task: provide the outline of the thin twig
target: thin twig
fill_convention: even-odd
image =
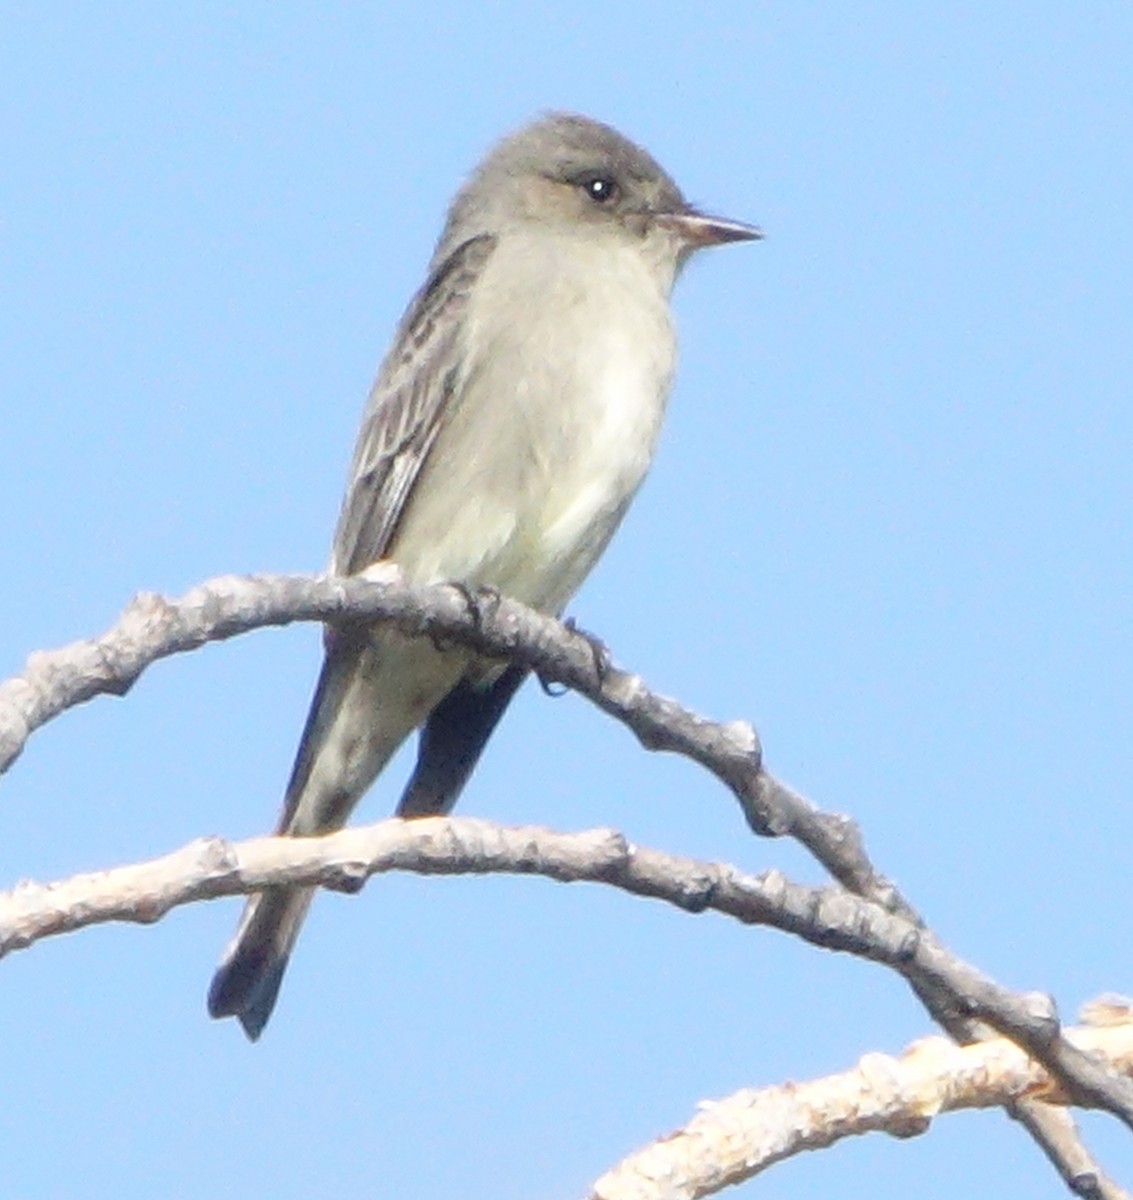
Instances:
[[[31,655],[24,673],[0,686],[0,772],[14,760],[33,731],[68,708],[101,694],[123,695],[146,667],[160,658],[261,627],[298,621],[389,621],[408,633],[447,639],[533,667],[542,678],[568,684],[629,727],[646,747],[676,751],[700,763],[731,788],[753,830],[764,835],[788,835],[800,841],[848,890],[919,926],[916,911],[869,861],[856,825],[844,816],[823,812],[763,769],[759,739],[747,722],[714,723],[647,689],[640,678],[596,658],[593,639],[510,600],[494,596],[482,605],[455,587],[412,588],[399,582],[294,576],[224,577],[205,582],[174,602],[152,594],[138,595],[107,635],[59,650]],[[1016,998],[980,976],[969,991],[951,991],[931,937],[923,933],[917,966],[903,972],[935,1019],[961,1039],[980,1036],[979,1020],[1016,1039],[1058,1076],[1080,1103],[1106,1106],[1133,1127],[1133,1088],[1063,1041],[1053,1006],[1046,998]],[[1026,1122],[1067,1180],[1075,1178],[1077,1158],[1059,1150],[1060,1137],[1044,1135],[1042,1118]]]

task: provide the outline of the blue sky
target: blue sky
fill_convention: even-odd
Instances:
[[[492,140],[543,109],[567,106],[611,122],[649,147],[697,202],[765,227],[767,242],[701,255],[677,289],[682,363],[657,464],[623,530],[572,611],[654,686],[713,716],[756,721],[772,768],[826,807],[854,813],[874,854],[952,946],[1011,986],[1052,990],[1066,1016],[1104,988],[1130,991],[1131,554],[1133,155],[1128,5],[606,4],[569,5],[21,5],[0,14],[0,268],[9,301],[0,307],[0,493],[7,586],[0,590],[0,673],[17,671],[28,652],[100,631],[138,588],[176,592],[220,572],[322,568],[362,402],[398,314],[420,278],[449,195]],[[234,900],[193,906],[150,928],[105,927],[42,944],[2,963],[0,1026],[7,1030],[0,1143],[8,1194],[19,1198],[377,1195],[572,1196],[618,1158],[734,1088],[840,1071],[869,1049],[896,1052],[929,1025],[902,985],[879,970],[709,916],[691,917],[602,889],[532,880],[385,877],[354,898],[320,897],[266,1037],[256,1046],[204,1015],[204,989],[239,912]],[[154,667],[125,701],[100,700],[40,732],[0,786],[2,886],[151,857],[204,833],[249,836],[272,826],[318,664],[316,629],[265,632]],[[465,814],[566,829],[612,824],[643,844],[821,879],[795,847],[751,838],[729,796],[686,762],[642,753],[630,737],[575,696],[552,701],[530,687],[515,704],[461,804]],[[740,1195],[888,1194],[1062,1196],[1061,1187],[1022,1134],[998,1113],[946,1118],[924,1139],[869,1138],[780,1167]],[[1102,1161],[1130,1185],[1133,1149],[1112,1120],[1087,1122]],[[375,788],[358,818],[386,814],[405,779],[404,759]]]

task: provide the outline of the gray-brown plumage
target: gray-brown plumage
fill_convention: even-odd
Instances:
[[[454,198],[424,285],[407,309],[366,407],[332,551],[331,571],[350,575],[391,559],[411,583],[457,580],[470,587],[490,587],[547,612],[560,613],[613,534],[649,466],[675,359],[668,297],[679,267],[697,247],[760,236],[755,228],[698,214],[652,157],[609,127],[579,116],[554,113],[502,141]],[[302,836],[339,828],[404,738],[421,729],[418,763],[397,811],[406,817],[449,812],[490,734],[524,676],[523,670],[377,628],[328,632],[326,656],[289,784],[278,832]],[[252,899],[209,991],[212,1016],[236,1015],[253,1040],[266,1025],[312,892],[307,888],[273,888]]]

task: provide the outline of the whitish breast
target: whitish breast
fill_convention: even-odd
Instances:
[[[414,500],[433,510],[428,521],[436,541],[420,563],[427,575],[489,585],[538,607],[557,612],[580,584],[609,539],[649,466],[663,414],[674,361],[674,337],[664,288],[631,245],[588,246],[541,236],[536,239],[509,238],[498,247],[476,289],[468,324],[469,369],[461,395]],[[426,495],[441,485],[449,500],[434,504]]]

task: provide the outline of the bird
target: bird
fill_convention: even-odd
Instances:
[[[365,407],[333,544],[329,572],[350,576],[392,564],[407,583],[448,583],[503,594],[546,613],[558,616],[611,540],[650,465],[676,362],[670,294],[680,269],[699,248],[763,237],[756,226],[707,214],[687,201],[674,181],[648,152],[608,125],[575,113],[551,112],[503,138],[471,173],[452,202],[421,287],[403,315]],[[405,819],[450,812],[491,734],[527,673],[525,668],[377,626],[326,628],[324,660],[289,780],[277,834],[302,837],[339,829],[404,739],[419,730],[417,762],[395,812]],[[270,1016],[314,888],[275,884],[252,896],[209,987],[210,1016],[236,1016],[249,1040],[258,1040]]]

